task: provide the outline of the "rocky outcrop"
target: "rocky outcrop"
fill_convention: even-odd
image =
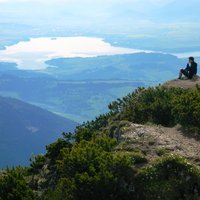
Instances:
[[[184,157],[193,162],[198,166],[200,166],[200,142],[195,138],[190,137],[182,131],[180,127],[167,128],[162,126],[150,125],[145,125],[131,124],[129,128],[122,134],[122,143],[118,146],[117,150],[121,151],[130,152],[140,152],[144,154],[149,162],[154,160],[163,155],[171,153],[179,155]]]
[[[191,89],[196,88],[197,84],[198,85],[200,86],[200,78],[199,76],[195,76],[192,80],[189,80],[185,78],[181,79],[177,79],[169,81],[163,84],[164,87],[169,88],[174,88],[172,87],[176,88]]]

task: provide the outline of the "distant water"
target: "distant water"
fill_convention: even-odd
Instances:
[[[45,61],[56,58],[60,58],[89,57],[94,57],[102,55],[109,55],[126,54],[144,52],[151,52],[137,49],[124,48],[120,47],[115,47],[110,44],[105,42],[102,38],[82,37],[58,37],[54,38],[46,37],[43,38],[32,38],[28,41],[21,41],[16,44],[11,46],[7,46],[5,50],[0,50],[0,61],[15,62],[18,66],[18,68],[23,69],[44,69],[49,66],[45,65]]]
[[[200,57],[200,50],[199,52],[195,51],[197,52],[192,52],[178,53],[173,54],[179,58],[187,58],[191,56],[198,58]]]

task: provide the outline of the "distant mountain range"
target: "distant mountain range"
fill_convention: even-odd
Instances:
[[[93,119],[97,116],[107,111],[107,104],[116,99],[128,94],[138,87],[143,87],[164,82],[165,80],[172,79],[177,76],[178,68],[185,65],[185,61],[169,54],[153,53],[139,53],[135,54],[108,56],[102,56],[90,58],[60,58],[48,61],[47,64],[51,67],[41,71],[19,70],[15,63],[0,62],[0,96],[5,96],[0,98],[0,168],[6,165],[19,164],[26,164],[32,153],[37,154],[45,151],[44,144],[50,143],[60,136],[63,131],[72,131],[76,124],[85,121]],[[51,113],[57,113],[59,116]],[[5,97],[13,97],[11,98],[3,98]]]
[[[49,65],[55,67],[49,67],[46,71],[50,74],[63,79],[74,80],[103,80],[118,79],[139,80],[145,82],[152,81],[156,81],[160,83],[173,78],[173,76],[177,76],[177,72],[180,66],[185,66],[185,61],[174,56],[169,54],[157,53],[137,53],[133,54],[120,55],[106,56],[102,56],[90,58],[61,58],[50,60],[46,62]]]
[[[118,55],[104,56],[100,56],[89,58],[59,58],[46,61],[46,63],[49,67],[43,70],[19,70],[15,63],[0,62],[0,74],[7,74],[25,78],[34,78],[36,77],[60,80],[80,80],[78,81],[87,80],[139,80],[145,82],[151,81],[164,82],[170,79],[174,76],[177,76],[177,72],[180,67],[184,67],[186,63],[186,59],[180,59],[174,55],[161,53],[135,53],[133,54]]]
[[[13,98],[0,97],[0,162],[0,167],[3,167],[15,165],[25,165],[31,156],[32,153],[37,154],[41,153],[45,151],[44,145],[49,144],[57,138],[61,136],[62,132],[68,132],[73,131],[77,124],[77,123],[67,119],[54,114],[38,107],[32,105]]]
[[[185,60],[177,58],[178,57],[169,54],[155,53],[137,53],[135,54],[107,56],[102,56],[90,58],[60,58],[47,61],[49,67],[45,70],[19,70],[15,63],[8,63],[4,62],[0,63],[0,95],[2,96],[13,97],[38,106],[55,113],[55,112],[60,114],[79,123],[93,119],[101,113],[107,112],[107,104],[112,101],[125,95],[134,90],[135,88],[155,85],[177,77],[178,70],[181,66],[185,67]]]

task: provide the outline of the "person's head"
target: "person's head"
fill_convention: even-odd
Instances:
[[[193,63],[194,61],[194,57],[189,57],[189,63]]]

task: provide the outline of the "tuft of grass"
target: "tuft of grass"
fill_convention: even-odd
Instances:
[[[148,161],[145,155],[141,152],[132,152],[120,151],[122,152],[117,152],[118,155],[122,155],[123,157],[125,155],[129,157],[130,159],[131,157],[132,163],[133,164],[143,164],[148,162]]]
[[[165,148],[160,148],[156,150],[157,155],[159,156],[163,156],[169,154],[171,151],[169,149]]]

